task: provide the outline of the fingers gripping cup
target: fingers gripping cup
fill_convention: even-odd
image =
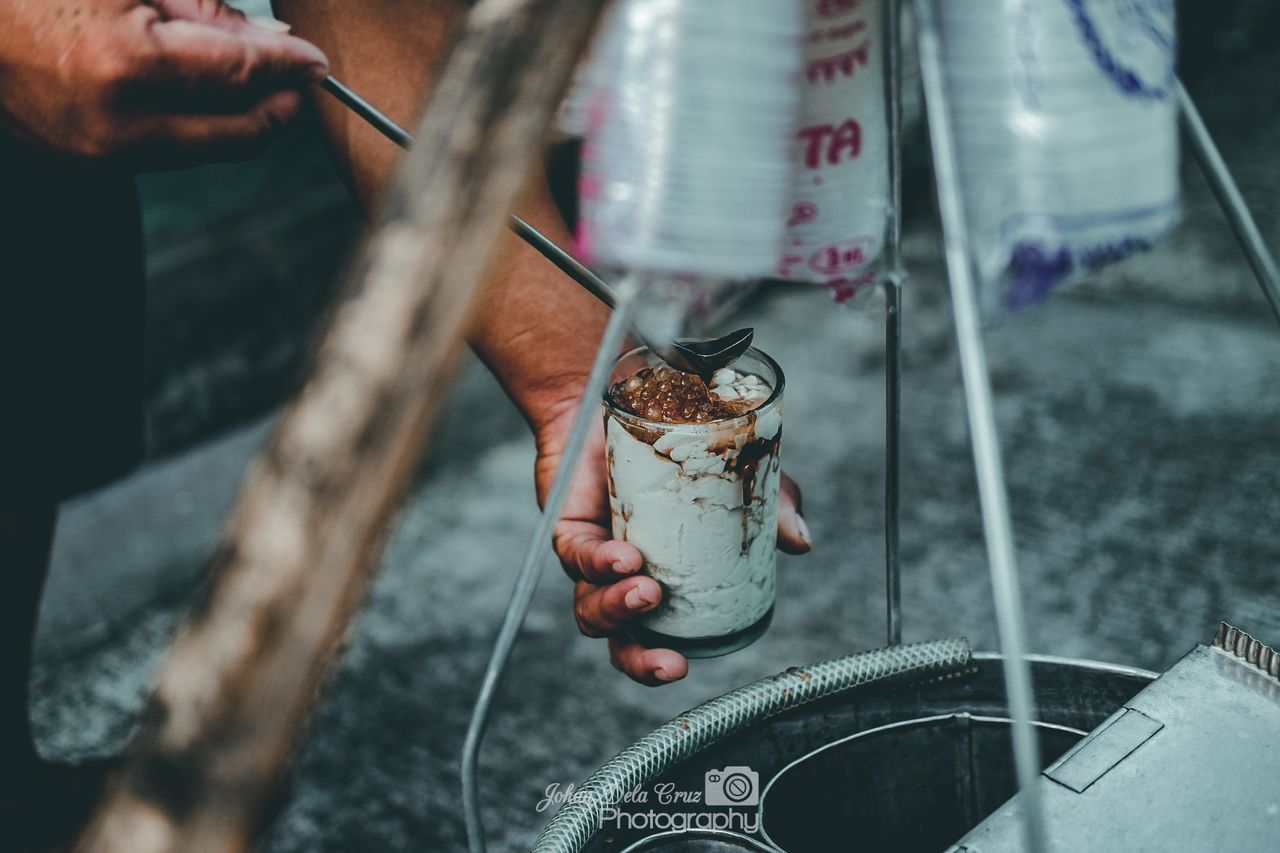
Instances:
[[[616,362],[604,403],[608,468],[613,535],[636,546],[644,558],[644,571],[663,585],[663,602],[631,627],[632,637],[646,646],[672,648],[690,657],[713,657],[747,646],[766,631],[772,615],[775,585],[783,383],[783,372],[769,356],[750,348],[732,367],[718,370],[710,382],[667,368],[644,347],[629,352]]]

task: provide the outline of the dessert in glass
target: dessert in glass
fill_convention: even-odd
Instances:
[[[644,558],[644,571],[662,584],[664,598],[655,610],[639,618],[629,629],[634,639],[646,646],[672,648],[690,657],[713,657],[746,647],[764,633],[772,617],[775,585],[783,382],[782,370],[768,355],[752,347],[731,366],[716,371],[710,381],[669,368],[643,346],[622,356],[615,364],[604,402],[607,456],[613,536],[636,546]]]

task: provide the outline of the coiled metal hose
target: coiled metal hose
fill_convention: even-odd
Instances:
[[[647,783],[672,766],[712,744],[756,722],[829,695],[861,688],[892,686],[955,674],[970,663],[971,652],[968,642],[961,637],[865,651],[803,667],[793,667],[703,703],[663,725],[625,749],[596,771],[557,813],[534,844],[533,853],[578,853],[597,829],[600,810],[616,805],[624,793]]]

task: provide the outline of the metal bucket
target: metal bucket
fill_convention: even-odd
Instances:
[[[790,853],[843,849],[856,837],[858,850],[892,850],[898,853],[938,853],[1013,796],[1017,789],[1011,746],[1011,720],[961,713],[895,723],[850,736],[802,757],[775,776],[761,796],[760,807],[762,831],[767,840]],[[1049,763],[1067,751],[1088,731],[1036,722],[1042,757]]]
[[[776,716],[728,738],[661,774],[648,787],[670,782],[676,790],[702,791],[708,770],[746,766],[759,773],[761,829],[757,837],[792,853],[856,849],[861,853],[927,851],[935,853],[961,837],[1015,792],[1001,660],[996,655],[978,654],[971,673],[937,683],[879,693],[836,695]],[[1156,678],[1148,671],[1088,661],[1033,656],[1032,669],[1038,709],[1036,721],[1046,764],[1056,758]],[[648,839],[653,843],[678,843],[673,834],[613,827],[597,832],[583,850],[621,853]],[[663,809],[650,801],[643,809]],[[689,808],[673,804],[672,812]]]

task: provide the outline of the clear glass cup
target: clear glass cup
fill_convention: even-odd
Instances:
[[[607,457],[613,536],[636,545],[645,559],[644,571],[663,585],[663,600],[656,610],[639,618],[628,628],[634,639],[646,646],[676,649],[688,657],[711,657],[736,651],[759,639],[773,618],[784,376],[778,364],[766,354],[752,347],[731,367],[738,372],[757,375],[772,389],[761,405],[737,417],[704,423],[675,424],[645,419],[616,406],[607,392],[604,399]],[[626,352],[614,364],[609,387],[645,368],[663,364],[645,347]]]

